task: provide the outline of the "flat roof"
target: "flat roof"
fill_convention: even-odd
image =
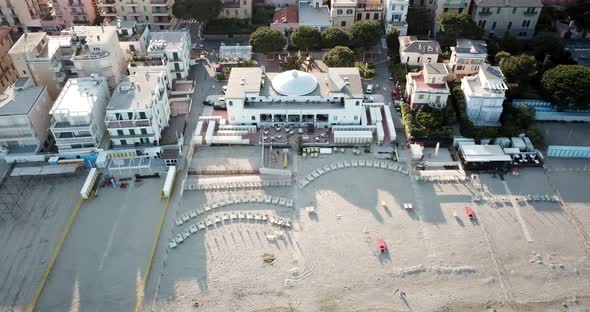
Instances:
[[[505,154],[501,146],[497,145],[461,145],[459,149],[464,160],[468,162],[496,162],[501,161],[508,162],[512,160],[510,156]]]
[[[160,32],[152,32],[150,35],[148,50],[148,52],[158,52],[163,51],[167,49],[181,49],[183,40],[189,34],[184,31],[162,31]],[[163,41],[166,43],[162,49],[158,48],[154,41]]]
[[[481,7],[542,7],[543,5],[540,0],[475,0],[476,6]]]
[[[50,114],[84,115],[92,112],[94,106],[99,99],[105,96],[105,87],[107,83],[105,78],[101,76],[96,76],[94,77],[72,78],[68,79],[64,87],[52,107]]]
[[[47,88],[44,86],[31,86],[18,91],[14,87],[30,78],[18,78],[14,85],[8,88],[3,95],[0,96],[0,116],[23,115],[27,115]]]
[[[482,40],[474,40],[461,38],[456,40],[456,46],[450,48],[455,50],[458,53],[481,54],[487,54],[487,43]]]
[[[151,105],[153,93],[153,91],[157,89],[159,84],[158,79],[163,75],[163,71],[143,71],[130,76],[123,76],[113,94],[107,107],[108,110],[117,110],[138,109],[145,108]]]
[[[244,93],[259,93],[261,89],[262,77],[262,67],[235,67],[231,69],[230,75],[228,80],[226,96],[228,98],[239,98],[244,97]]]
[[[331,22],[332,22],[330,14],[329,8],[325,6],[316,8],[308,5],[301,5],[299,8],[299,12],[298,17],[300,25],[306,25],[313,26],[311,25],[331,26]]]
[[[90,45],[94,43],[103,43],[108,41],[111,35],[117,32],[117,26],[72,26],[71,28],[66,30],[62,31],[62,34],[65,34],[81,36],[85,36],[86,43]]]
[[[32,33],[26,33],[22,35],[14,44],[10,50],[12,53],[10,54],[25,53],[32,52],[43,39],[47,34],[44,32],[34,32]]]

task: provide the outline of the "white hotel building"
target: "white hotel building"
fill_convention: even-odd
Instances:
[[[104,121],[105,111],[110,95],[107,81],[103,76],[94,75],[90,77],[80,78],[70,78],[65,85],[55,102],[50,112],[52,119],[50,129],[55,139],[55,143],[60,153],[69,152],[74,152],[95,151],[99,146],[103,137],[105,128]]]
[[[294,70],[278,73],[264,73],[261,67],[256,68],[232,68],[229,79],[227,91],[225,96],[228,114],[228,123],[234,125],[278,125],[287,124],[302,125],[313,124],[317,127],[330,126],[335,124],[344,125],[359,125],[361,121],[361,115],[364,111],[363,102],[364,98],[360,76],[357,68],[329,68],[327,73],[310,73]]]
[[[120,82],[113,94],[107,108],[105,123],[111,138],[111,147],[123,147],[153,145],[159,144],[161,137],[162,130],[169,126],[170,114],[170,107],[164,71],[143,71],[127,77],[122,77]]]
[[[473,76],[463,77],[461,81],[461,88],[464,94],[467,114],[470,120],[477,126],[495,126],[499,125],[499,121],[503,108],[503,104],[505,97],[505,92],[508,88],[504,82],[504,77],[499,67],[483,64],[479,69],[478,75]]]

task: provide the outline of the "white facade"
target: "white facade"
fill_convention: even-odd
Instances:
[[[400,36],[399,39],[400,45],[399,50],[400,59],[401,63],[416,66],[432,63],[437,63],[439,54],[441,51],[440,47],[437,41],[429,40],[417,40],[417,38],[413,36]]]
[[[408,73],[406,79],[406,91],[405,95],[407,100],[410,104],[412,110],[416,109],[424,105],[439,109],[446,106],[450,90],[446,82],[449,73],[445,64],[441,63],[434,64],[425,64],[421,72],[415,73]]]
[[[359,73],[357,68],[329,68],[327,73],[308,73],[294,70],[281,73],[263,73],[261,68],[232,68],[226,94],[226,101],[229,123],[233,125],[282,125],[287,124],[302,125],[313,124],[317,127],[335,125],[333,124],[355,125],[360,124],[364,97]]]
[[[436,17],[443,13],[448,12],[462,13],[467,14],[471,4],[471,0],[434,0],[434,5],[433,9],[434,17],[434,28],[435,26],[434,32],[437,33],[440,31],[440,26]]]
[[[168,29],[172,24],[176,20],[172,14],[172,8],[176,0],[151,0],[147,1],[129,0],[96,0],[96,4],[98,9],[98,14],[104,17],[106,23],[113,23],[118,19],[125,20],[132,20],[149,24],[152,29]]]
[[[165,79],[165,71],[146,71],[138,72],[134,75],[122,78],[120,83],[114,92],[107,108],[105,123],[110,135],[112,147],[124,147],[146,145],[158,145],[164,128],[168,127],[170,118],[170,105]]]
[[[474,0],[473,4],[470,9],[470,13],[475,23],[485,31],[489,36],[503,37],[505,33],[509,33],[519,39],[524,39],[531,38],[535,32],[535,28],[543,6],[540,0],[513,0],[509,1],[499,0]]]
[[[152,59],[165,58],[168,71],[168,76],[173,79],[186,79],[188,76],[190,64],[191,50],[191,40],[189,32],[185,31],[171,31],[169,32],[157,32],[151,33],[147,54],[148,58]]]
[[[48,95],[46,86],[33,86],[30,78],[19,78],[16,82],[5,91],[0,97],[0,146],[10,152],[38,152],[43,146],[48,136],[48,130],[50,122],[49,111],[52,103]]]
[[[400,36],[406,36],[407,34],[408,23],[407,22],[407,15],[409,4],[409,0],[386,0],[385,15],[385,23],[386,27],[385,31],[387,32],[391,27],[395,27],[399,32]]]
[[[467,114],[475,126],[497,125],[501,115],[507,87],[504,81],[504,77],[499,67],[485,64],[480,67],[477,75],[462,78],[461,83],[461,88],[464,94],[466,105]]]
[[[103,137],[105,128],[104,122],[105,111],[110,95],[107,82],[105,78],[97,75],[91,77],[77,78],[72,78],[67,81],[63,89],[53,105],[51,110],[52,120],[50,129],[55,139],[55,143],[60,153],[69,152],[95,151],[99,147]]]
[[[139,23],[135,21],[117,21],[116,24],[120,47],[123,52],[124,58],[127,62],[135,56],[138,55],[145,55],[147,52],[149,33],[149,29],[146,24]]]
[[[457,43],[455,47],[451,47],[451,57],[448,65],[453,75],[454,79],[459,79],[465,76],[473,75],[477,73],[481,65],[484,64],[487,58],[487,45],[485,41],[464,39],[457,39]]]
[[[119,42],[117,30],[116,26],[76,26],[71,28],[68,32],[71,37],[71,45],[74,50],[72,60],[79,77],[88,77],[93,74],[98,74],[106,78],[108,84],[110,89],[114,89],[125,69],[125,60]]]

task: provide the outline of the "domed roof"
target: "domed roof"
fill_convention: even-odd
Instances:
[[[291,70],[289,71],[283,72],[275,76],[272,80],[272,86],[275,91],[283,95],[292,96],[299,96],[308,94],[314,91],[317,87],[318,83],[316,78],[312,75],[308,73],[296,70]]]

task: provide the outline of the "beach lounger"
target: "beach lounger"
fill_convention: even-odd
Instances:
[[[175,224],[178,226],[182,225],[184,223],[181,217],[179,217],[175,220]]]
[[[201,221],[197,223],[197,228],[198,226],[199,230],[201,230],[205,228],[205,223],[202,221]]]
[[[197,228],[196,224],[191,224],[189,228],[190,233],[192,234],[197,232],[198,230],[198,226]]]
[[[227,214],[223,214],[222,219],[224,221],[225,221],[229,220],[229,216]]]
[[[239,197],[238,197],[234,199],[234,203],[237,204],[242,203],[242,199]]]
[[[211,206],[207,205],[205,205],[204,208],[205,212],[206,212],[211,210]]]
[[[311,174],[314,178],[318,178],[320,175],[317,171],[313,171]]]
[[[190,210],[189,213],[189,217],[192,218],[196,218],[197,216],[196,210],[192,209],[194,210]]]
[[[268,215],[264,214],[261,216],[261,220],[263,221],[267,221],[268,219]]]
[[[260,214],[256,213],[254,216],[254,219],[257,220],[262,220],[262,216]]]
[[[190,220],[189,214],[188,213],[184,213],[181,217],[183,222],[188,222],[186,221]]]
[[[288,207],[293,207],[294,205],[294,201],[292,200],[287,200],[286,205]]]
[[[385,162],[381,162],[380,164],[380,168],[387,169],[387,163]]]
[[[330,163],[330,167],[333,171],[334,170],[338,169],[338,165],[336,163],[332,163],[331,165]]]
[[[231,212],[230,215],[230,219],[232,220],[237,218],[237,214],[235,212]]]
[[[175,240],[177,244],[179,244],[183,242],[184,240],[182,234],[180,234],[180,233],[176,235]]]
[[[273,196],[272,200],[272,204],[278,204],[279,202],[279,198],[274,196]]]
[[[267,203],[271,203],[272,199],[272,196],[264,196],[264,202]]]
[[[360,167],[361,166],[362,168],[362,166],[366,166],[366,164],[365,160],[359,160],[358,162]]]
[[[351,166],[354,167],[358,167],[359,165],[358,161],[354,160],[351,162]]]
[[[344,168],[344,163],[343,162],[339,162],[336,164],[337,168]]]
[[[333,170],[332,169],[329,165],[327,165],[323,167],[323,169],[325,172],[329,172]]]
[[[245,219],[246,216],[245,215],[243,212],[239,212],[238,215],[239,219]]]
[[[220,217],[219,216],[215,216],[214,222],[216,223],[220,223],[222,221]]]
[[[380,162],[376,161],[373,161],[373,168],[380,168]]]
[[[191,233],[190,233],[189,229],[185,229],[182,234],[184,239],[188,239],[186,238],[190,237]]]
[[[351,161],[345,161],[344,163],[344,167],[351,167],[352,166],[350,162]]]
[[[284,224],[285,227],[290,228],[293,226],[291,224],[290,221],[285,221]]]
[[[205,213],[203,212],[205,211],[201,208],[196,208],[196,211],[198,215]]]
[[[271,216],[270,219],[271,224],[275,224],[277,221],[276,217],[275,216]]]
[[[206,219],[206,220],[205,222],[207,227],[209,227],[213,225],[214,224],[212,220],[210,219]]]
[[[265,202],[264,201],[264,197],[262,196],[260,196],[256,198],[256,202],[259,203]]]
[[[249,213],[246,214],[248,220],[250,220],[254,219],[254,218],[253,214]]]
[[[168,243],[169,248],[172,249],[177,247],[177,244],[175,240],[173,239],[171,239]]]
[[[284,198],[280,198],[279,201],[279,205],[284,206],[286,205],[286,199]]]

